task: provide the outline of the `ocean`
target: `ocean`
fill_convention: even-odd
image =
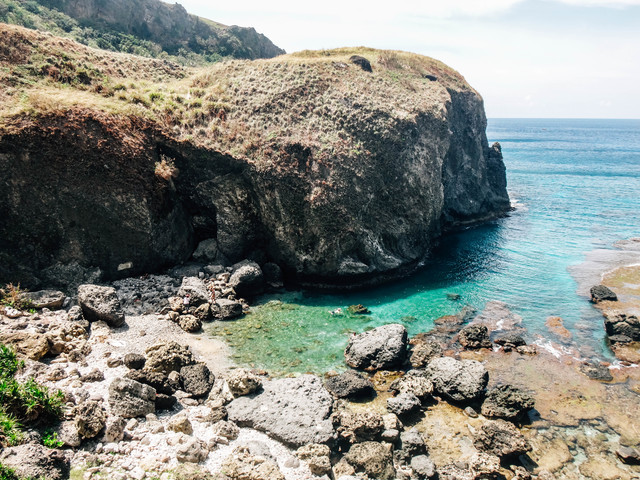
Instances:
[[[350,334],[391,322],[403,323],[411,335],[430,330],[438,317],[456,313],[467,306],[481,312],[488,302],[503,302],[512,313],[521,317],[529,342],[543,342],[550,336],[544,322],[551,316],[560,316],[584,357],[613,358],[606,344],[601,313],[592,306],[585,295],[578,295],[575,268],[583,262],[587,253],[599,249],[612,249],[615,242],[640,235],[640,120],[550,119],[490,119],[487,131],[489,142],[501,142],[507,171],[508,187],[514,210],[504,218],[448,235],[441,243],[423,269],[406,279],[364,291],[338,295],[304,291],[292,291],[263,297],[247,316],[234,322],[214,323],[210,334],[224,338],[232,348],[234,360],[239,364],[267,369],[273,373],[308,372],[320,373],[344,369],[343,352]],[[331,316],[329,311],[363,303],[372,313],[364,316]]]

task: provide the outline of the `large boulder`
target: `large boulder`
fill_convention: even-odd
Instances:
[[[477,399],[481,397],[488,382],[488,372],[480,362],[472,360],[465,360],[459,361],[449,357],[441,357],[432,360],[426,368],[427,375],[434,385],[434,390],[445,397],[456,402],[469,402]]]
[[[181,367],[180,374],[184,391],[190,393],[194,398],[205,397],[211,390],[215,381],[215,376],[204,363],[195,363],[197,364]]]
[[[352,371],[347,371],[347,372],[331,377],[325,381],[325,387],[338,398],[345,398],[356,399],[370,396],[375,392],[373,383],[368,379],[356,372]]]
[[[125,418],[132,418],[146,415],[155,412],[155,405],[156,391],[152,387],[127,378],[117,378],[110,384],[109,391],[109,403],[112,414]]]
[[[464,327],[458,334],[459,341],[462,346],[467,349],[491,348],[491,341],[489,335],[487,325],[472,324]]]
[[[344,457],[348,463],[354,467],[357,472],[364,472],[371,478],[379,480],[390,480],[395,479],[395,470],[393,464],[392,445],[387,443],[369,442],[358,443],[353,445]]]
[[[236,301],[231,300],[226,298],[216,299],[215,303],[211,307],[212,316],[218,320],[231,320],[237,318],[243,314],[242,304]]]
[[[252,297],[261,293],[264,289],[264,278],[263,273],[259,265],[254,262],[248,261],[240,264],[234,265],[234,271],[229,280],[229,284],[233,287],[236,293],[241,297]]]
[[[99,321],[103,321],[113,327],[120,327],[125,321],[125,315],[117,295],[115,288],[89,284],[85,284],[78,287],[78,302],[82,310],[84,318],[90,322]]]
[[[21,478],[35,479],[60,480],[69,478],[70,466],[70,462],[62,450],[52,449],[36,444],[25,444],[0,450],[0,464],[6,467],[14,469],[16,474]]]
[[[531,445],[512,423],[500,419],[493,421],[487,422],[479,429],[474,438],[474,446],[480,451],[502,458],[515,457],[526,453],[532,449]]]
[[[352,337],[349,341],[345,351],[345,359],[347,364],[355,368],[367,370],[371,371],[401,366],[406,357],[407,349],[407,332],[405,327],[399,324],[388,324]]]
[[[311,375],[303,375],[296,378],[286,378],[263,383],[263,392],[254,396],[243,396],[235,399],[227,407],[229,420],[233,421],[240,426],[247,426],[264,432],[276,439],[290,446],[297,447],[310,443],[330,443],[333,438],[333,430],[330,418],[333,401],[331,394],[324,388],[320,379]]]
[[[153,345],[146,350],[146,361],[145,368],[152,371],[168,373],[172,371],[179,372],[182,367],[194,364],[195,360],[189,347],[181,345],[173,341],[171,342],[164,342]]]
[[[607,287],[603,285],[597,285],[590,288],[590,293],[591,301],[594,303],[599,303],[603,301],[618,301],[617,294]]]
[[[640,341],[640,320],[638,316],[634,314],[617,311],[605,312],[605,328],[607,333],[610,337],[615,336],[622,336],[626,337],[632,341]]]
[[[209,303],[211,300],[211,295],[204,281],[198,277],[183,277],[181,286],[178,291],[178,296],[182,298],[189,296],[189,305],[197,306],[204,303]]]
[[[107,414],[101,403],[103,402],[91,401],[87,401],[75,407],[73,411],[73,415],[75,418],[75,423],[78,433],[84,438],[94,438],[102,431],[106,424]]]
[[[534,399],[530,394],[516,387],[508,385],[499,385],[488,389],[485,400],[482,405],[481,413],[488,417],[496,417],[510,419],[519,418],[534,407]]]

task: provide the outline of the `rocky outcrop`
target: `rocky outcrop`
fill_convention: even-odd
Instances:
[[[485,400],[482,405],[482,414],[488,417],[497,417],[509,419],[517,419],[523,415],[534,407],[534,400],[531,394],[511,385],[499,385],[488,389]]]
[[[532,449],[531,445],[512,423],[502,420],[496,420],[484,424],[475,435],[474,444],[477,449],[483,452],[503,458],[514,457],[524,454]]]
[[[387,369],[401,366],[406,357],[407,349],[407,332],[405,327],[399,324],[388,324],[358,335],[351,337],[344,353],[346,362],[350,366],[356,368],[373,371],[381,369]]]
[[[604,285],[595,285],[590,290],[590,295],[592,303],[599,303],[603,301],[617,301],[618,299],[617,295],[611,289]]]
[[[429,364],[426,369],[428,377],[432,382],[436,392],[455,402],[467,402],[475,400],[482,396],[488,381],[488,372],[482,364],[473,360],[465,360],[459,361],[449,357],[441,357],[432,360]]]
[[[640,320],[637,315],[630,312],[615,311],[607,312],[604,312],[605,318],[605,328],[609,338],[622,343],[630,341],[640,341]]]

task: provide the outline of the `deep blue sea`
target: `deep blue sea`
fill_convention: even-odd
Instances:
[[[481,312],[487,302],[496,300],[506,303],[511,311],[521,316],[530,341],[549,335],[544,323],[549,316],[560,316],[578,344],[590,355],[608,356],[601,314],[576,292],[577,284],[567,269],[584,261],[586,253],[598,248],[611,248],[616,241],[640,236],[640,120],[490,119],[487,132],[489,143],[497,141],[501,143],[507,171],[508,188],[515,210],[505,218],[448,236],[421,271],[407,279],[366,291],[340,295],[305,292],[289,292],[264,298],[251,314],[235,322],[219,323],[213,326],[213,334],[224,337],[233,348],[236,362],[277,372],[300,371],[322,372],[343,367],[343,351],[350,333],[392,322],[404,322],[411,335],[431,329],[435,318],[457,312],[467,304]],[[338,307],[345,309],[350,304],[365,304],[373,313],[368,316],[333,317],[327,312]],[[448,300],[447,293],[460,294],[459,301]]]

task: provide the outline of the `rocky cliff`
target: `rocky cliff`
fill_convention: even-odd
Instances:
[[[201,239],[215,239],[217,262],[234,262],[247,257],[278,263],[292,280],[315,285],[359,285],[402,274],[416,267],[428,254],[435,240],[447,227],[501,215],[509,209],[504,167],[499,146],[489,147],[485,135],[486,121],[481,98],[457,72],[434,60],[411,54],[364,49],[305,52],[271,60],[227,62],[196,71],[172,70],[162,83],[128,83],[132,69],[154,71],[159,67],[151,62],[135,64],[134,57],[104,58],[104,53],[64,44],[67,62],[84,65],[89,57],[93,66],[88,79],[63,82],[44,68],[29,69],[35,54],[62,55],[54,38],[29,39],[21,29],[6,32],[13,50],[0,51],[0,60],[22,74],[4,79],[5,100],[0,133],[0,168],[7,173],[0,181],[1,281],[49,282],[99,269],[106,278],[148,272],[187,259]],[[355,52],[371,61],[372,73],[349,60]]]

